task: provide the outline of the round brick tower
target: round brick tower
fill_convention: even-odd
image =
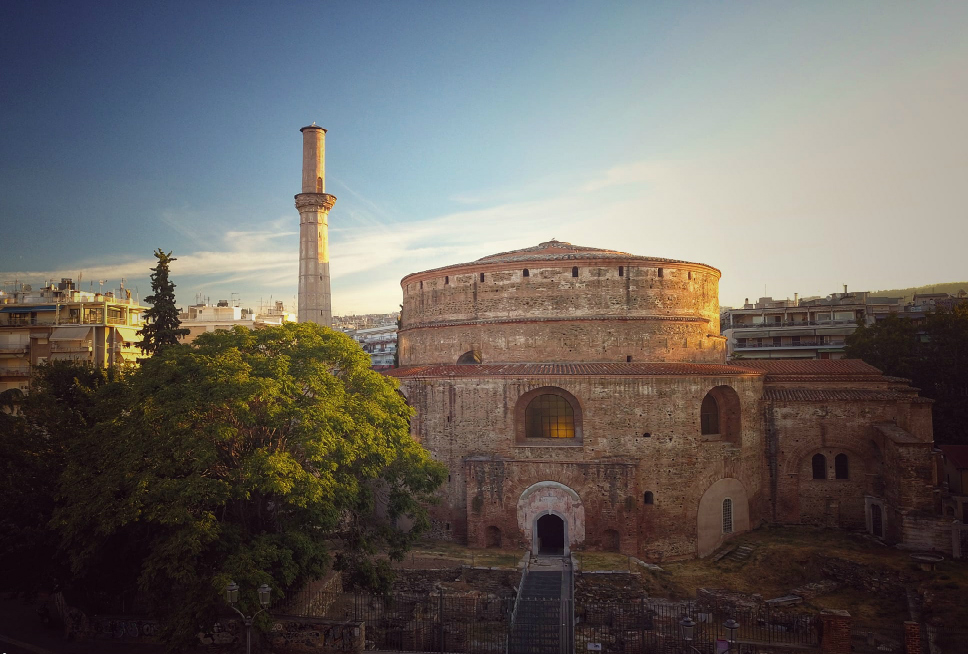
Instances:
[[[538,362],[663,362],[724,363],[726,343],[719,333],[718,287],[720,271],[708,265],[573,245],[553,240],[529,248],[488,256],[476,261],[411,274],[402,279],[403,309],[399,339],[400,365]]]

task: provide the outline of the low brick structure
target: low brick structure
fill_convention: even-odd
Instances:
[[[416,412],[411,431],[450,471],[439,506],[432,507],[434,536],[481,547],[510,546],[566,552],[575,548],[615,550],[651,561],[709,555],[728,538],[767,522],[864,528],[884,540],[951,550],[951,523],[937,520],[937,467],[932,450],[931,404],[907,384],[857,360],[737,361],[728,366],[719,329],[718,270],[707,265],[552,242],[404,277],[399,347],[402,367],[390,372]]]

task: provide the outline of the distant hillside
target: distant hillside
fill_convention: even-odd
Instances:
[[[906,303],[912,301],[915,293],[945,293],[957,295],[960,290],[964,290],[968,293],[968,281],[960,282],[941,283],[909,288],[896,289],[872,291],[870,295],[885,297],[898,297],[902,298],[902,303]]]

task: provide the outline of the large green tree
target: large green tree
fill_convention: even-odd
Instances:
[[[911,379],[914,385],[921,389],[921,394],[934,400],[933,417],[935,438],[938,443],[968,443],[968,339],[968,302],[961,302],[951,309],[941,308],[935,313],[927,315],[922,323],[894,315],[869,326],[861,325],[847,340],[846,355],[852,358],[859,358],[889,374]]]
[[[152,295],[146,297],[145,302],[153,305],[144,312],[145,324],[138,334],[142,337],[141,349],[143,353],[155,354],[169,346],[179,344],[178,337],[189,334],[189,329],[181,329],[174,294],[175,284],[169,280],[170,264],[177,259],[172,257],[170,252],[165,252],[159,248],[154,254],[158,261],[151,274]]]
[[[369,358],[348,336],[305,322],[251,332],[244,328],[204,334],[190,346],[168,347],[146,360],[119,385],[99,388],[99,402],[112,410],[68,443],[53,523],[60,532],[75,574],[90,576],[90,569],[102,566],[102,551],[123,551],[138,561],[137,583],[167,627],[166,637],[174,646],[190,643],[199,625],[214,619],[221,605],[220,592],[231,578],[249,591],[250,609],[257,585],[270,583],[278,598],[336,565],[354,582],[385,590],[392,570],[376,553],[385,552],[397,560],[429,524],[424,507],[447,474],[409,434],[410,409],[392,381],[369,369]],[[410,530],[397,529],[398,521],[413,524]]]
[[[65,558],[59,550],[57,535],[49,526],[56,505],[59,478],[66,464],[66,450],[71,440],[97,424],[99,411],[107,410],[107,403],[94,401],[102,387],[116,383],[120,371],[97,368],[88,364],[68,361],[53,361],[35,369],[29,394],[24,396],[15,390],[0,394],[0,532],[0,574],[6,589],[30,594],[44,589],[65,588],[69,577]],[[99,582],[109,582],[108,575]]]

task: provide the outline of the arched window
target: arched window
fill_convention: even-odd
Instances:
[[[644,494],[644,505],[654,505],[654,495],[652,491],[646,491]]]
[[[317,177],[316,184],[316,193],[323,193],[323,186],[322,179],[321,177]]]
[[[523,269],[523,277],[529,277],[529,269]]]
[[[572,268],[572,277],[578,277],[579,275],[579,270],[577,266]]]
[[[623,266],[619,266],[618,269],[618,275],[619,277],[623,277],[624,275],[624,268]]]
[[[847,454],[842,453],[835,456],[835,479],[849,479],[849,466]]]
[[[575,438],[575,422],[574,411],[567,399],[559,395],[551,394],[542,394],[533,398],[527,406],[525,413],[525,429],[527,438]]]
[[[733,532],[733,525],[732,502],[730,498],[723,499],[722,509],[723,519],[722,523],[723,527],[723,533],[728,534]]]
[[[481,272],[479,275],[479,279],[482,284],[485,280],[485,273]]]
[[[445,276],[445,285],[449,285],[449,276]]]
[[[883,536],[883,519],[881,506],[877,504],[871,504],[871,526],[873,535],[882,538]]]
[[[827,465],[825,456],[818,453],[813,456],[812,461],[812,473],[813,479],[827,479]]]
[[[719,415],[719,406],[714,396],[710,393],[705,396],[701,405],[701,434],[706,435],[720,434]]]

